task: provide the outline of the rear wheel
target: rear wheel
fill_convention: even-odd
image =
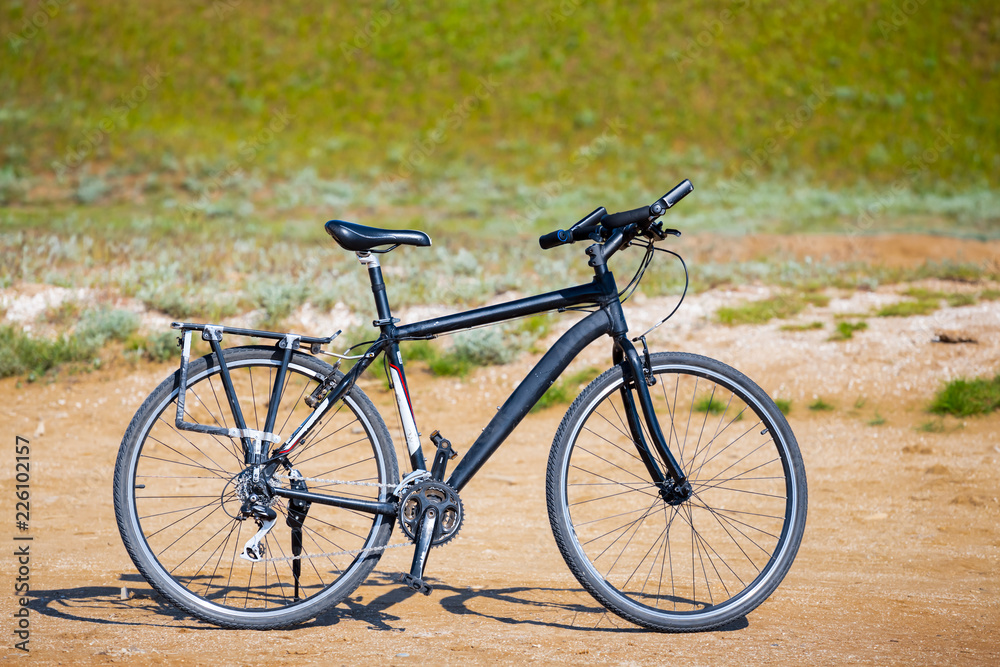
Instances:
[[[771,594],[790,568],[804,533],[807,499],[805,473],[798,446],[783,414],[758,386],[734,369],[710,358],[680,353],[652,354],[651,365],[656,384],[649,387],[659,424],[670,449],[690,481],[692,493],[688,500],[667,502],[653,484],[632,440],[621,395],[624,385],[620,368],[610,369],[588,386],[569,409],[557,432],[548,463],[547,496],[550,520],[560,551],[579,582],[608,609],[637,624],[662,631],[692,631],[712,629],[748,614]]]
[[[161,384],[142,405],[124,435],[116,466],[114,490],[116,514],[121,535],[133,562],[154,588],[174,603],[205,621],[229,627],[270,629],[308,620],[347,597],[372,570],[391,534],[393,519],[314,503],[306,508],[276,496],[268,501],[278,518],[262,542],[265,559],[253,563],[239,556],[259,525],[239,515],[248,482],[240,440],[177,429],[175,423],[179,373],[175,373]],[[280,479],[277,484],[319,493],[386,502],[399,478],[395,455],[386,426],[367,397],[356,386],[317,422],[289,457],[292,468],[307,480]],[[273,348],[249,347],[223,351],[248,429],[263,429],[274,380],[284,352]],[[217,365],[212,354],[190,363],[185,420],[213,426],[235,427]],[[277,413],[274,431],[285,438],[312,412],[303,401],[333,368],[312,356],[295,352],[290,362]],[[350,485],[311,481],[307,478],[346,481]]]

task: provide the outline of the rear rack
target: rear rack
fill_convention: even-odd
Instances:
[[[321,347],[331,342],[343,332],[339,330],[327,338],[320,338],[296,334],[230,327],[214,324],[201,324],[195,323],[173,322],[171,328],[183,331],[201,331],[203,340],[209,341],[213,339],[220,340],[223,333],[234,335],[280,340],[292,338],[296,349],[299,344],[305,344],[310,346],[310,351],[314,354],[318,353]],[[284,348],[285,344],[279,343],[280,347]]]
[[[314,355],[341,334],[339,330],[329,337],[321,338],[297,334],[248,329],[211,324],[172,322],[171,328],[182,331],[181,345],[182,351],[179,373],[179,383],[175,424],[178,429],[242,439],[246,465],[260,464],[267,456],[267,450],[261,447],[262,441],[277,444],[282,442],[281,436],[273,432],[279,396],[273,395],[281,391],[292,351],[306,344]],[[247,428],[220,345],[224,333],[228,334],[277,340],[277,347],[284,350],[281,364],[276,375],[265,425],[263,431]],[[209,342],[219,365],[222,382],[229,402],[236,428],[198,424],[184,420],[192,331],[200,331],[202,339]]]

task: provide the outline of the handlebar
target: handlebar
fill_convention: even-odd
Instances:
[[[609,215],[602,206],[579,221],[568,230],[557,230],[541,236],[539,242],[541,249],[547,249],[589,238],[600,228],[611,230],[635,224],[645,231],[656,220],[693,190],[693,185],[687,178],[651,205]]]
[[[604,207],[599,207],[576,223],[568,230],[559,230],[544,235],[539,238],[539,243],[542,249],[548,249],[569,243],[573,243],[589,237],[606,216],[607,212]]]
[[[605,216],[601,223],[605,227],[611,229],[622,227],[635,223],[647,222],[653,218],[650,205],[639,208],[628,211],[615,213]]]

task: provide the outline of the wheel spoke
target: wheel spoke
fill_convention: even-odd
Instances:
[[[664,498],[648,478],[645,466],[628,444],[632,441],[621,404],[622,378],[610,375],[586,389],[566,417],[550,461],[549,483],[558,482],[562,491],[549,494],[549,507],[559,546],[576,575],[613,611],[657,629],[710,629],[754,608],[773,587],[756,584],[766,577],[781,580],[801,538],[801,521],[790,531],[782,528],[790,519],[793,481],[787,470],[800,465],[797,447],[775,424],[781,414],[739,375],[716,362],[687,354],[654,355],[652,369],[661,388],[650,393],[667,447],[680,462],[692,488],[690,498]],[[765,427],[767,439],[752,436]]]
[[[242,442],[210,434],[180,430],[174,424],[176,384],[171,385],[137,415],[124,447],[116,477],[116,505],[129,511],[123,538],[142,569],[168,597],[212,622],[263,628],[284,626],[304,614],[302,602],[322,596],[323,604],[313,605],[313,615],[338,602],[359,584],[376,559],[350,556],[367,545],[377,550],[388,542],[391,524],[367,513],[312,503],[292,520],[287,499],[274,498],[266,480],[258,480],[243,462]],[[392,485],[399,480],[394,455],[381,418],[356,386],[309,430],[289,461],[306,478],[332,478]],[[279,397],[271,396],[281,355],[262,349],[240,348],[223,351],[248,427],[263,429],[272,398],[279,401],[275,409],[275,433],[282,433],[290,423],[303,423],[310,414],[302,400],[330,370],[329,366],[297,351],[283,381]],[[219,385],[219,363],[207,365],[204,359],[190,362],[187,421],[227,428],[233,422],[226,415],[226,396]],[[242,514],[255,504],[270,505],[278,517],[261,541],[263,559],[251,562],[238,557],[249,538],[257,532],[261,522]],[[379,489],[310,482],[309,491],[369,500],[382,496]],[[252,612],[238,621],[229,616],[233,611]],[[346,557],[322,555],[344,552]],[[262,500],[249,500],[254,493]]]

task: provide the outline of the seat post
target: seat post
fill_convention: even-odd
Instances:
[[[375,299],[379,322],[391,323],[392,318],[380,265],[377,256],[367,251],[358,251],[356,254],[360,263],[367,267],[371,284],[371,288]]]

